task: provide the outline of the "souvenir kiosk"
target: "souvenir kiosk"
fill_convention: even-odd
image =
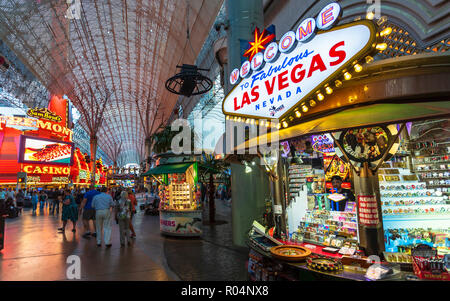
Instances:
[[[160,200],[159,211],[160,209],[160,229],[161,233],[166,235],[194,237],[202,235],[202,217],[200,191],[197,187],[198,162],[181,162],[183,163],[161,164],[142,175],[145,176],[151,176],[158,181],[158,188]]]

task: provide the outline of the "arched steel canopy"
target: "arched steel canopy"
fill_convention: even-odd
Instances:
[[[104,120],[98,131],[99,145],[106,145],[105,150],[114,149],[114,145],[122,143],[123,152],[127,151],[127,161],[135,161],[137,157],[142,160],[145,137],[150,135],[152,130],[148,126],[154,118],[160,120],[169,118],[178,97],[170,93],[164,87],[164,82],[176,72],[176,65],[182,63],[192,64],[198,54],[221,7],[223,0],[104,0],[100,1],[88,0],[80,0],[79,19],[75,8],[72,18],[67,18],[68,6],[65,0],[0,0],[0,37],[51,93],[68,96],[83,116],[80,120],[81,124],[88,132],[92,132],[92,118],[98,117],[89,110],[97,104],[101,104],[105,94],[110,95],[104,114]],[[146,102],[162,103],[157,110],[152,110],[150,115],[145,113]],[[187,26],[189,24],[190,44],[186,42]]]

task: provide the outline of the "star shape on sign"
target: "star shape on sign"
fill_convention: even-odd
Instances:
[[[272,41],[275,37],[275,36],[276,35],[272,34],[267,35],[267,31],[264,29],[262,33],[260,33],[258,28],[255,28],[254,35],[254,41],[249,43],[251,46],[244,54],[245,57],[249,57],[249,61],[251,61],[254,56],[255,55],[262,50],[264,50],[266,45]]]

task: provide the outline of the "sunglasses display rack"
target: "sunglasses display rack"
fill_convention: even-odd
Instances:
[[[414,158],[415,171],[418,175],[421,181],[425,182],[428,188],[432,188],[442,192],[444,194],[450,194],[450,159],[449,155],[436,155],[432,156],[423,156]]]
[[[382,207],[383,226],[385,231],[386,252],[404,252],[401,250],[411,248],[418,243],[426,243],[445,251],[450,251],[450,233],[441,229],[450,229],[450,200],[448,195],[441,190],[431,186],[421,177],[419,172],[411,173],[409,169],[397,167],[391,168],[380,169],[379,178],[379,184]]]

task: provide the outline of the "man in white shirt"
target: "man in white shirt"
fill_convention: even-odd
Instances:
[[[102,240],[102,236],[104,236],[105,247],[111,247],[111,210],[115,205],[114,201],[110,195],[106,193],[107,189],[103,187],[100,194],[95,195],[92,201],[91,207],[96,210],[96,220],[97,242],[97,246],[101,247]],[[104,233],[102,234],[102,228]]]

